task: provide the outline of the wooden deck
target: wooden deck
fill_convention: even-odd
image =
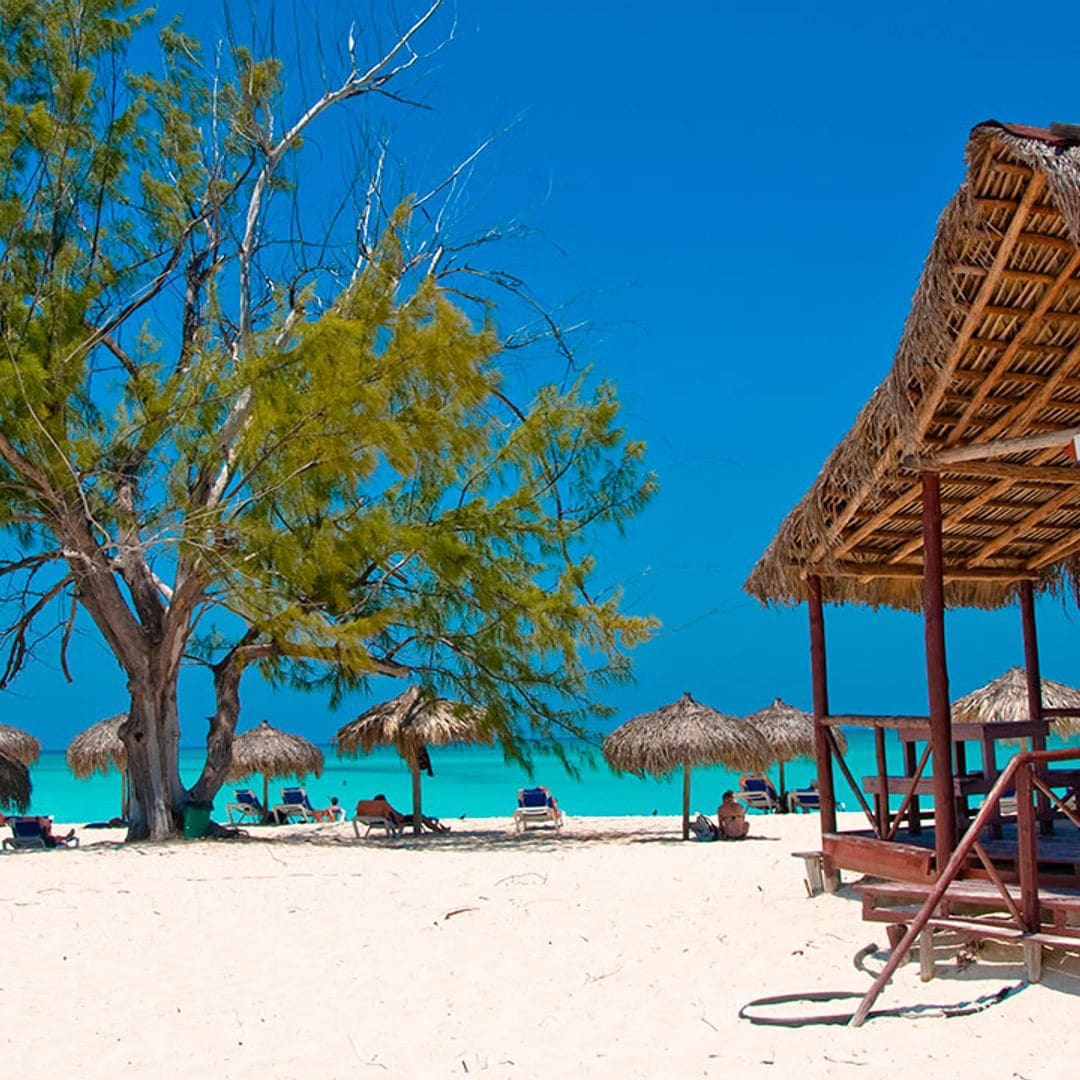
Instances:
[[[827,834],[823,838],[823,851],[827,868],[845,870],[898,881],[923,882],[934,880],[934,830],[930,825],[917,835],[908,837],[901,844],[876,839],[870,830]],[[1037,837],[1037,864],[1040,888],[1080,888],[1080,831],[1066,820],[1058,819],[1054,823],[1054,833]],[[1015,822],[1005,821],[1001,839],[985,837],[981,840],[982,847],[1004,880],[1011,883],[1017,880],[1018,841]],[[963,877],[970,880],[985,880],[988,875],[973,855]]]

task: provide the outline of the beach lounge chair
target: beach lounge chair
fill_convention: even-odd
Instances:
[[[513,814],[516,831],[521,834],[529,825],[554,825],[556,831],[562,827],[562,814],[549,790],[543,786],[529,789],[518,790],[518,805]]]
[[[226,810],[230,824],[235,823],[234,811],[241,822],[249,818],[256,823],[265,822],[268,816],[268,811],[261,803],[254,791],[250,789],[234,789],[235,802],[226,804]]]
[[[40,819],[36,817],[9,817],[6,822],[11,826],[13,835],[3,840],[3,850],[41,849],[61,847],[68,848],[80,846],[78,837],[53,837],[47,833]]]
[[[783,808],[780,799],[770,780],[764,776],[758,776],[748,775],[741,778],[739,783],[740,791],[734,796],[744,803],[748,809],[757,809],[767,812],[775,811]]]
[[[315,810],[307,796],[304,788],[282,788],[281,793],[282,801],[271,809],[271,815],[275,816],[277,820],[285,822],[289,821],[294,817],[298,817],[302,822],[316,821]]]
[[[790,790],[786,797],[789,812],[820,810],[820,794],[815,788]]]
[[[394,819],[384,812],[385,802],[373,800],[362,800],[357,803],[356,810],[353,820],[353,826],[356,837],[360,839],[360,826],[366,826],[365,837],[375,828],[382,828],[387,836],[400,836],[408,821]]]

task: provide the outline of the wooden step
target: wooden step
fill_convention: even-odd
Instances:
[[[953,917],[930,919],[927,925],[931,928],[952,931],[963,935],[1018,944],[1022,944],[1026,942],[1080,953],[1080,938],[1040,931],[1027,934],[1016,928],[993,924],[984,923],[977,919],[965,919]]]
[[[904,843],[884,841],[850,834],[827,833],[821,838],[826,873],[836,869],[846,869],[898,881],[911,882],[932,882],[934,853],[930,849]]]

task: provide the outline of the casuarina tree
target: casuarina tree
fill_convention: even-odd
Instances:
[[[499,332],[499,296],[522,298],[523,286],[450,242],[434,202],[460,180],[458,169],[427,195],[388,200],[388,143],[372,138],[340,205],[352,208],[349,250],[328,232],[317,244],[299,227],[310,129],[340,120],[360,126],[365,103],[404,101],[399,82],[425,58],[420,39],[433,30],[438,1],[377,49],[352,25],[336,79],[329,61],[318,64],[322,87],[302,102],[282,63],[230,38],[204,51],[176,22],[159,29],[129,2],[0,2],[0,524],[6,534],[6,684],[42,641],[55,634],[66,673],[68,638],[82,608],[116,659],[131,697],[123,737],[130,785],[131,839],[174,835],[185,799],[212,797],[228,772],[242,672],[254,663],[269,678],[341,694],[379,673],[409,678],[484,710],[493,733],[511,755],[525,754],[523,738],[579,730],[597,711],[596,686],[628,676],[626,649],[647,635],[650,622],[622,612],[618,594],[595,596],[589,530],[622,525],[652,493],[639,444],[624,438],[613,388],[583,372],[521,392],[506,376],[509,340]],[[212,665],[217,698],[202,775],[189,792],[178,774],[178,678],[192,656]],[[138,72],[139,40],[158,34],[159,73]]]

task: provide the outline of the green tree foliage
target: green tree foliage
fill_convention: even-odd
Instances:
[[[0,2],[0,521],[16,553],[0,567],[18,611],[7,631],[9,681],[47,616],[66,642],[78,603],[90,614],[127,677],[132,709],[124,734],[133,789],[133,836],[164,836],[175,830],[185,793],[175,767],[180,727],[175,691],[182,659],[198,650],[213,664],[218,698],[204,772],[191,794],[208,798],[222,782],[239,708],[239,677],[254,662],[271,678],[342,694],[377,673],[408,677],[488,709],[489,722],[509,754],[522,755],[522,737],[577,730],[600,711],[596,688],[629,675],[625,649],[646,637],[651,623],[622,613],[618,596],[593,597],[587,534],[598,525],[621,527],[649,496],[654,482],[641,469],[642,448],[619,430],[614,390],[580,376],[572,385],[545,385],[521,403],[506,388],[492,296],[448,286],[462,267],[409,240],[414,208],[408,201],[384,220],[377,214],[382,155],[361,185],[359,251],[330,269],[308,266],[274,201],[294,198],[285,167],[304,153],[303,134],[324,113],[379,93],[419,59],[416,42],[437,12],[437,2],[389,48],[360,64],[353,50],[340,80],[289,118],[281,64],[234,45],[209,68],[179,24],[160,32],[161,77],[127,72],[131,40],[150,31],[149,16],[128,2]]]

